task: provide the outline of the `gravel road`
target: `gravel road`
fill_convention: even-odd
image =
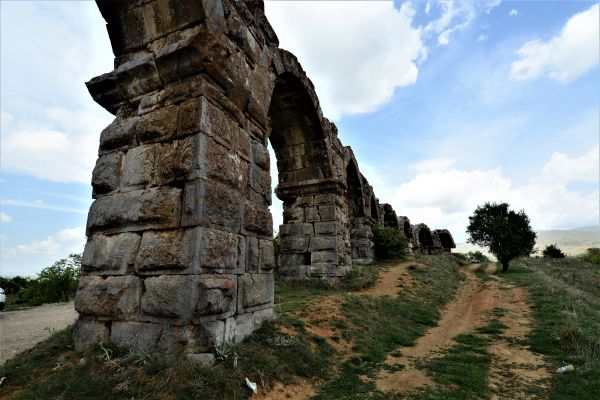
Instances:
[[[4,364],[7,360],[24,351],[32,347],[37,343],[49,337],[52,330],[60,330],[65,328],[76,320],[77,316],[73,302],[61,303],[51,304],[24,310],[7,312],[0,312],[0,365]]]

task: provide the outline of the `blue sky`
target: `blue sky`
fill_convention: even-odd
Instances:
[[[381,202],[390,202],[400,215],[408,215],[413,223],[425,222],[432,228],[449,227],[458,242],[464,242],[468,216],[478,204],[488,201],[506,201],[529,214],[535,229],[562,229],[599,224],[599,105],[600,81],[598,33],[598,2],[508,2],[492,1],[401,2],[266,2],[266,13],[279,36],[282,47],[295,53],[315,84],[325,115],[336,122],[342,142],[353,147],[362,171],[374,187]],[[0,167],[0,275],[33,275],[56,260],[83,249],[86,216],[91,200],[90,176],[95,162],[99,133],[113,117],[92,101],[83,83],[96,75],[112,70],[112,54],[102,18],[93,2],[29,2],[1,1],[0,89],[1,152]],[[281,220],[281,204],[272,205],[276,229]]]

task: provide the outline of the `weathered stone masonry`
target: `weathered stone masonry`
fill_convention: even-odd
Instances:
[[[115,56],[115,69],[86,83],[94,100],[117,117],[101,134],[98,158],[92,180],[94,201],[89,212],[81,279],[75,306],[80,315],[75,332],[75,342],[78,348],[107,339],[140,352],[169,353],[204,353],[225,342],[239,342],[272,316],[274,287],[271,203],[270,161],[266,143],[271,142],[277,158],[278,176],[276,194],[284,203],[284,220],[279,229],[282,239],[280,273],[285,276],[335,280],[348,272],[353,262],[373,261],[372,226],[397,215],[388,205],[381,206],[360,170],[351,149],[340,144],[336,126],[323,117],[313,85],[293,54],[278,48],[277,38],[265,17],[262,1],[218,0],[143,0],[123,2],[97,0],[97,4],[104,18]]]

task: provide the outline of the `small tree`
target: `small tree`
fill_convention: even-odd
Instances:
[[[543,257],[546,258],[565,258],[565,254],[554,244],[553,244],[546,246],[544,250],[542,252]]]
[[[406,238],[402,232],[397,228],[388,227],[381,225],[377,225],[373,228],[375,252],[375,257],[378,259],[401,258],[405,256],[408,248],[408,243]]]
[[[490,252],[495,256],[502,265],[502,271],[507,272],[510,260],[520,256],[529,255],[533,250],[535,243],[536,235],[530,225],[530,220],[523,210],[518,212],[509,209],[508,203],[487,203],[477,208],[469,219],[469,225],[466,230],[470,236],[467,242],[488,247]]]

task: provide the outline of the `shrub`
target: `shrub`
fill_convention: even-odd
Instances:
[[[593,264],[600,265],[600,248],[588,248],[586,252],[582,257],[583,260],[589,262]]]
[[[381,225],[377,225],[373,228],[375,251],[375,258],[380,259],[401,258],[405,256],[408,246],[408,242],[404,235],[399,229]]]
[[[555,258],[555,259],[559,258],[563,258],[566,256],[565,255],[555,244],[551,244],[551,245],[546,246],[542,252],[543,257],[546,258]]]
[[[19,290],[17,303],[32,306],[38,306],[45,303],[63,302],[68,301],[74,297],[78,284],[80,272],[81,260],[81,255],[77,254],[70,254],[68,258],[59,260],[51,266],[44,269],[39,273],[37,278],[29,280],[26,286]]]

